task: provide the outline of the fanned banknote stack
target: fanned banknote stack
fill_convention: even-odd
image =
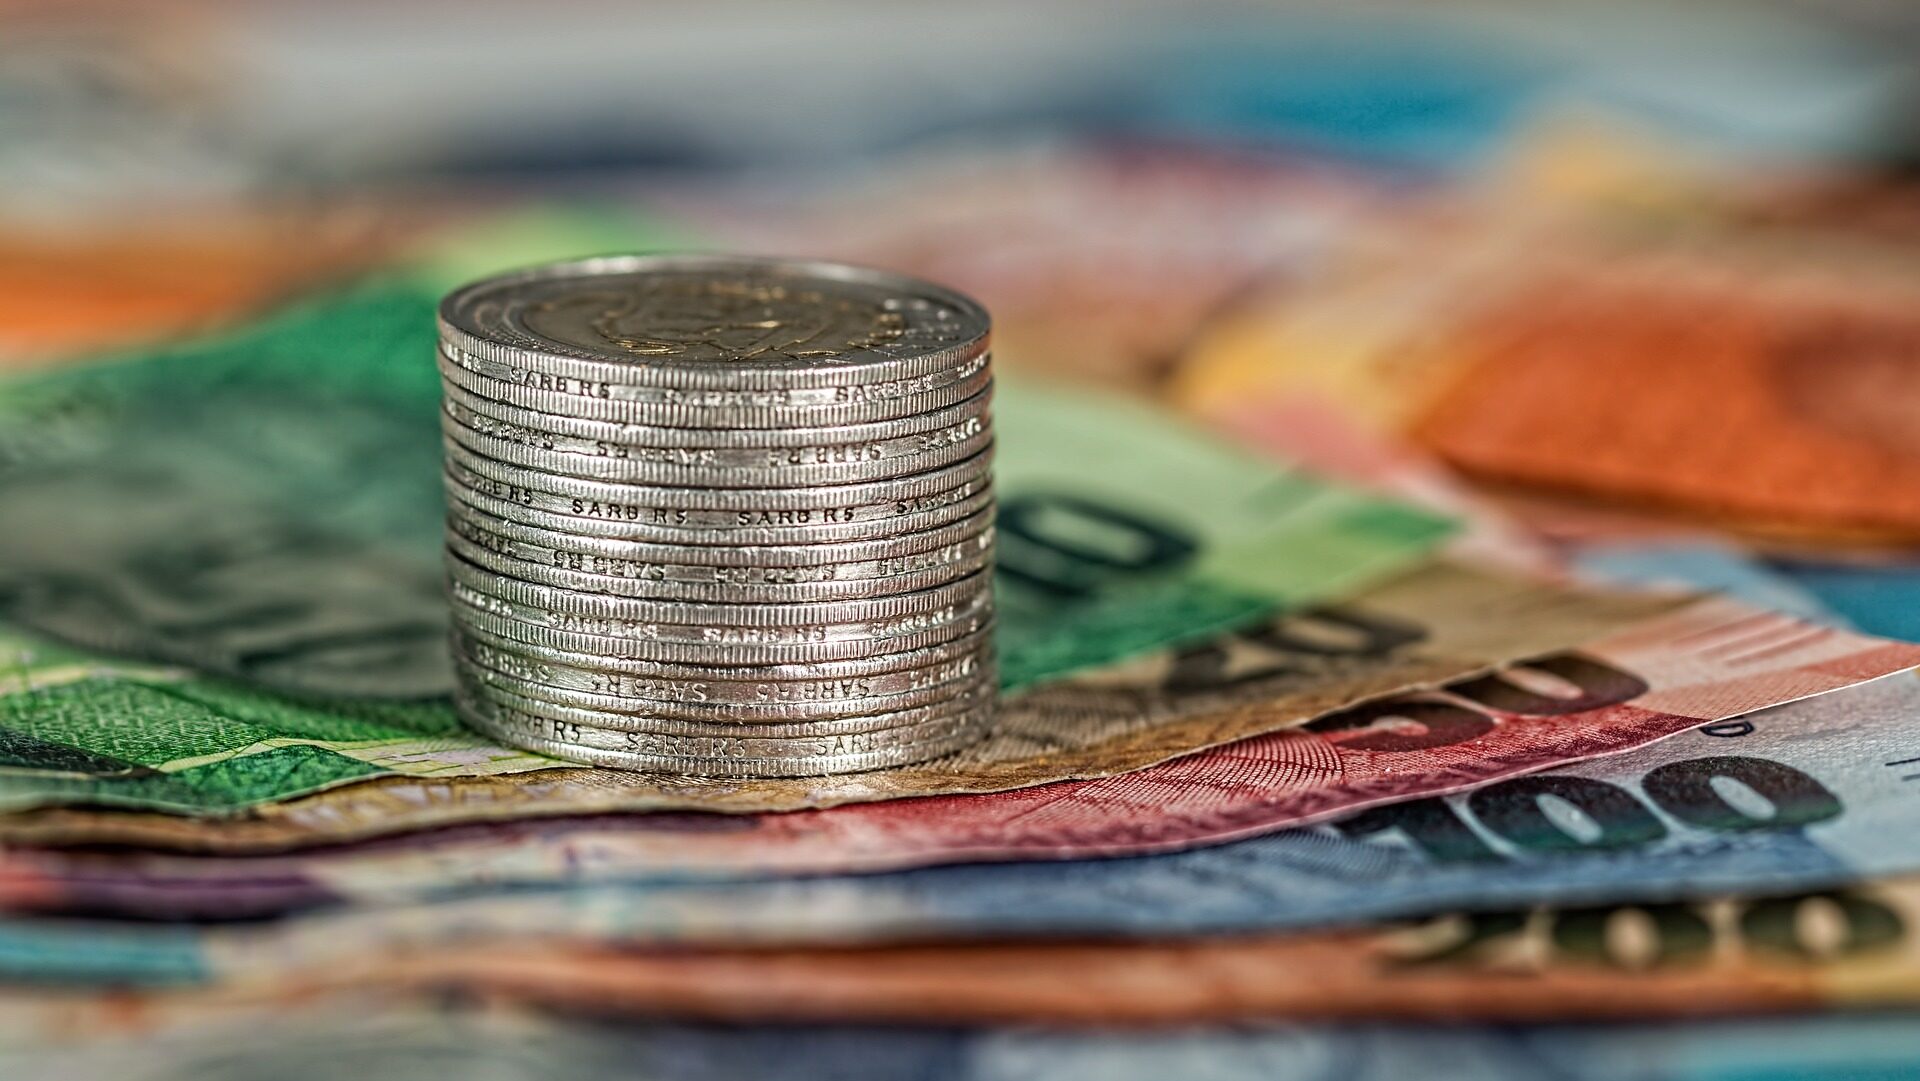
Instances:
[[[998,711],[986,738],[940,758],[824,777],[702,778],[585,766],[490,741],[459,721],[441,566],[441,412],[460,424],[464,391],[443,392],[433,359],[438,295],[475,272],[589,249],[646,246],[636,227],[544,216],[469,237],[464,258],[429,259],[214,336],[106,364],[49,371],[0,386],[7,449],[0,471],[0,1042],[0,1074],[102,1075],[164,1060],[183,1076],[291,1056],[510,1062],[537,1076],[596,1076],[610,1065],[668,1076],[748,1076],[771,1061],[884,1077],[965,1061],[969,1076],[1087,1075],[1117,1052],[1170,1073],[1230,1045],[1249,1061],[1350,1063],[1334,1076],[1404,1077],[1441,1060],[1480,1077],[1540,1077],[1664,1038],[1677,1058],[1701,1041],[1751,1041],[1756,1063],[1787,1026],[1740,1022],[1750,1013],[1920,1005],[1920,855],[1913,845],[1919,647],[1866,633],[1724,541],[1580,551],[1455,474],[1476,431],[1447,428],[1439,459],[1401,438],[1401,408],[1345,408],[1332,392],[1419,374],[1387,364],[1344,382],[1327,373],[1355,353],[1299,345],[1323,320],[1295,293],[1230,307],[1198,337],[1166,405],[1053,379],[1011,349],[994,398]],[[1711,1015],[1711,1027],[1541,1028],[1397,1027],[1402,1021],[1573,1022]],[[1822,1022],[1823,1039],[1909,1055],[1910,1031],[1868,1018]],[[712,1030],[707,1021],[807,1022],[801,1029]],[[1652,482],[1622,465],[1608,483]]]

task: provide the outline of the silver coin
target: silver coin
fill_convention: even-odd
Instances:
[[[679,778],[692,777],[728,780],[744,778],[799,778],[843,775],[929,763],[955,754],[983,739],[991,727],[990,717],[977,728],[958,727],[951,736],[881,753],[792,760],[685,758],[615,752],[494,730],[486,717],[462,709],[462,718],[471,729],[519,749],[583,765]]]
[[[873,696],[865,699],[799,703],[719,703],[691,704],[610,696],[525,681],[457,658],[456,673],[469,694],[486,697],[538,715],[579,721],[585,715],[605,716],[595,724],[617,730],[634,730],[693,736],[816,736],[901,727],[976,707],[997,691],[990,669],[978,669],[969,679],[889,696]]]
[[[600,454],[599,445],[669,448],[718,449],[728,451],[810,450],[823,447],[846,447],[918,437],[934,442],[955,440],[950,430],[984,422],[990,417],[991,388],[967,400],[932,412],[872,423],[762,429],[669,427],[604,421],[540,412],[485,398],[456,385],[443,383],[444,407],[466,426],[520,443],[534,437],[573,438],[577,452]],[[494,433],[472,418],[483,418],[509,432],[531,435]],[[560,449],[558,443],[545,449]]]
[[[979,722],[961,713],[892,729],[799,736],[763,736],[747,726],[732,726],[736,731],[708,735],[663,733],[634,729],[610,729],[552,718],[470,692],[460,695],[474,710],[487,712],[497,734],[511,742],[530,737],[597,749],[676,757],[726,757],[774,761],[887,751],[947,735],[958,727],[971,727]]]
[[[742,737],[761,739],[812,739],[864,733],[883,733],[946,720],[983,707],[977,700],[969,707],[948,707],[939,703],[895,709],[888,713],[840,717],[798,712],[788,715],[765,712],[737,717],[711,712],[705,720],[673,715],[669,712],[634,713],[632,700],[615,700],[614,705],[628,707],[621,715],[633,723],[622,727],[587,726],[610,732],[635,731],[682,738],[715,739]],[[583,708],[569,697],[592,698],[536,686],[515,685],[496,673],[456,661],[456,674],[462,693],[472,699],[508,708],[548,721],[579,723],[552,716],[542,710]]]
[[[722,753],[709,756],[663,755],[640,751],[620,751],[584,746],[576,742],[531,735],[539,727],[529,722],[512,729],[496,723],[497,709],[457,694],[456,705],[467,724],[510,745],[567,760],[605,767],[667,774],[724,777],[804,777],[857,772],[915,764],[954,754],[981,740],[991,729],[992,709],[983,709],[976,715],[955,720],[945,735],[866,752],[828,753],[790,757],[744,756],[725,752],[738,749],[723,742],[712,749]],[[842,744],[832,739],[819,741],[816,749],[829,750]]]
[[[576,591],[523,581],[468,563],[449,552],[444,562],[449,581],[470,592],[552,612],[638,621],[734,628],[804,628],[826,623],[867,623],[875,636],[895,636],[921,630],[923,624],[946,622],[953,610],[991,611],[992,578],[985,573],[925,590],[869,600],[845,600],[805,604],[744,604],[655,601]],[[473,600],[476,607],[491,608],[485,601]]]
[[[633,634],[605,633],[626,628],[593,618],[545,623],[500,615],[466,601],[473,593],[457,593],[451,614],[462,627],[481,628],[500,638],[595,656],[691,664],[759,665],[858,659],[941,645],[970,635],[991,626],[991,607],[888,637],[815,638],[794,632],[802,628],[692,628],[674,636],[647,633],[653,628],[682,625],[650,625]]]
[[[980,712],[994,703],[998,691],[978,681],[955,689],[944,699],[932,704],[866,715],[855,711],[836,717],[779,716],[764,714],[742,718],[674,716],[634,708],[632,702],[621,702],[616,709],[584,708],[529,696],[508,682],[490,683],[480,678],[484,670],[466,667],[457,691],[477,701],[546,720],[609,732],[627,732],[698,739],[744,738],[769,741],[768,751],[774,751],[770,741],[815,739],[846,734],[884,735]]]
[[[970,381],[992,365],[983,340],[943,358],[929,356],[925,362],[939,364],[934,370],[882,379],[849,380],[844,373],[853,369],[794,369],[794,376],[768,377],[763,371],[754,386],[755,372],[716,365],[707,370],[712,379],[704,386],[673,385],[654,379],[611,378],[654,371],[640,366],[616,373],[594,363],[535,354],[501,343],[485,343],[442,334],[438,354],[445,363],[489,380],[581,398],[717,412],[740,410],[787,409],[798,411],[859,403],[874,404],[933,393]],[[794,385],[808,379],[820,386]]]
[[[703,640],[697,627],[683,637],[650,636],[644,631],[620,636],[583,629],[568,629],[498,614],[469,603],[460,594],[453,603],[453,617],[464,627],[480,628],[505,639],[594,656],[696,664],[705,663],[746,665],[848,660],[943,644],[987,628],[993,618],[989,608],[896,636],[807,640],[809,636],[795,634],[796,628],[708,628],[712,633]],[[582,621],[571,625],[577,627],[605,625]]]
[[[975,677],[942,686],[942,694],[934,703],[884,711],[864,711],[855,706],[830,716],[782,715],[743,705],[738,715],[722,716],[661,712],[671,703],[643,704],[617,699],[610,708],[586,708],[532,697],[509,678],[498,682],[474,681],[462,687],[491,702],[546,718],[614,731],[663,732],[671,730],[691,735],[748,736],[756,738],[781,738],[775,734],[795,725],[820,734],[851,732],[881,732],[979,710],[996,702],[999,690],[984,668]],[[468,666],[466,674],[476,677],[486,669]]]
[[[737,620],[729,609],[744,608],[758,612],[757,606],[682,606],[693,619],[685,622],[640,618],[631,613],[607,610],[611,603],[646,604],[617,598],[549,590],[546,598],[557,608],[498,595],[534,589],[523,582],[519,590],[493,581],[478,589],[449,572],[448,591],[453,603],[487,614],[549,629],[711,650],[734,650],[742,647],[797,648],[870,645],[877,651],[928,635],[939,641],[957,635],[949,628],[976,627],[994,614],[992,590],[973,586],[939,606],[875,619],[861,618],[857,611],[849,612],[851,619],[829,617],[805,623],[783,616],[750,624]],[[951,592],[951,586],[927,592],[937,594]]]
[[[646,599],[731,603],[811,603],[847,599],[871,599],[933,588],[974,574],[992,563],[992,539],[990,535],[909,556],[848,564],[801,567],[719,567],[648,563],[617,557],[551,549],[469,527],[448,529],[444,537],[450,549],[469,562],[525,581],[581,591]],[[469,540],[468,533],[483,539]]]
[[[851,679],[919,671],[936,672],[944,665],[993,649],[991,626],[963,638],[935,646],[850,660],[753,664],[680,663],[637,660],[580,653],[522,642],[490,633],[483,628],[456,624],[451,630],[459,649],[471,651],[483,648],[494,651],[487,664],[510,674],[524,673],[536,680],[543,664],[554,664],[688,685],[685,694],[694,695],[693,684],[786,682],[797,683]]]
[[[627,663],[697,666],[724,666],[747,670],[784,666],[870,661],[877,662],[900,654],[948,647],[991,630],[990,617],[957,622],[889,643],[812,643],[780,647],[760,645],[730,646],[618,639],[561,631],[486,615],[457,604],[454,616],[460,630],[488,635],[489,639],[525,650],[537,649],[571,656],[587,667],[591,661]]]
[[[597,643],[587,652],[638,659],[684,663],[773,664],[855,659],[943,644],[986,628],[994,618],[990,599],[878,625],[879,634],[862,624],[763,627],[640,623],[615,617],[566,615],[503,602],[456,584],[451,591],[454,618],[468,625],[484,627],[503,637],[568,649],[582,648],[548,636],[568,633],[610,640],[604,646]]]
[[[472,541],[476,530],[549,550],[579,552],[646,563],[732,568],[844,566],[894,558],[905,558],[986,536],[992,528],[992,515],[987,511],[932,530],[890,536],[879,540],[778,546],[716,545],[689,546],[581,535],[503,520],[455,499],[448,504],[449,521]]]
[[[696,484],[717,487],[756,487],[881,479],[924,472],[977,454],[991,442],[990,419],[982,413],[933,430],[879,438],[761,447],[744,438],[732,438],[732,445],[702,445],[681,441],[667,447],[615,442],[531,428],[470,409],[449,395],[443,403],[450,434],[492,457],[587,478],[632,482]],[[671,429],[700,437],[710,443],[742,433]],[[496,453],[496,441],[511,453]],[[480,436],[490,442],[477,442],[466,435]]]
[[[604,421],[699,429],[774,428],[869,423],[924,414],[970,399],[992,386],[990,363],[984,355],[955,370],[956,378],[927,377],[835,390],[777,391],[668,390],[582,380],[476,356],[442,346],[439,367],[445,381],[487,398],[539,411]]]
[[[585,573],[657,583],[728,583],[745,587],[875,580],[950,565],[992,548],[994,531],[987,513],[927,533],[879,541],[799,546],[730,547],[726,546],[677,546],[569,535],[489,518],[459,503],[448,514],[448,532],[487,550],[544,567],[583,569]],[[667,561],[683,555],[700,562]]]
[[[989,460],[982,457],[922,476],[842,488],[788,488],[784,490],[692,490],[688,488],[643,488],[579,480],[489,461],[448,440],[444,464],[459,482],[502,501],[524,505],[556,505],[569,518],[590,518],[644,531],[646,540],[679,541],[686,535],[702,543],[721,543],[736,535],[740,543],[811,543],[806,530],[837,528],[859,531],[846,540],[873,540],[879,536],[893,536],[909,521],[936,514],[988,488]],[[900,529],[890,523],[900,517]]]
[[[716,255],[653,255],[598,258],[510,273],[469,284],[448,295],[438,312],[442,336],[461,348],[524,360],[573,377],[679,388],[843,388],[932,375],[980,355],[991,327],[985,309],[960,293],[900,275],[837,264]]]
[[[896,505],[902,515],[919,511],[928,499],[945,499],[958,488],[986,481],[993,468],[993,454],[983,453],[922,474],[854,484],[822,484],[805,488],[689,488],[656,484],[617,484],[500,463],[449,440],[442,440],[449,467],[458,469],[464,481],[470,473],[485,477],[508,489],[500,499],[518,499],[518,492],[548,492],[607,505],[607,509],[588,509],[583,515],[644,520],[665,526],[693,526],[693,521],[680,514],[727,515],[744,526],[796,526],[804,512],[828,520],[848,520],[839,516],[853,507]]]
[[[725,524],[691,528],[654,526],[649,509],[626,504],[607,504],[535,491],[497,482],[449,463],[444,478],[449,495],[498,519],[579,535],[679,545],[783,545],[875,540],[904,533],[915,533],[946,526],[988,509],[994,497],[987,482],[974,482],[958,490],[958,498],[943,503],[936,499],[915,501],[932,509],[888,516],[893,506],[842,509],[830,520],[824,513],[788,512],[769,518],[806,519],[806,524],[791,526],[741,526],[733,523],[753,518],[745,512],[679,510],[668,516]]]
[[[630,675],[596,666],[585,667],[528,657],[498,649],[465,635],[454,642],[455,659],[490,670],[521,685],[574,692],[608,702],[633,701],[636,708],[764,706],[853,706],[923,692],[965,680],[995,678],[991,650],[985,647],[933,666],[849,678],[794,680],[756,680],[668,679]],[[578,703],[593,708],[622,708]]]
[[[443,411],[442,432],[449,438],[488,458],[542,471],[616,483],[713,488],[758,488],[871,481],[925,472],[984,452],[992,443],[992,432],[983,420],[955,433],[958,441],[944,442],[944,434],[923,445],[921,436],[884,444],[808,448],[804,455],[789,458],[788,450],[734,453],[712,448],[649,448],[607,445],[605,454],[546,448],[490,435],[467,426]],[[557,437],[535,437],[531,442],[564,442]],[[726,458],[744,458],[742,464],[727,464]]]

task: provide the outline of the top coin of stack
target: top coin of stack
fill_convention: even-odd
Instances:
[[[459,708],[469,725],[516,746],[601,765],[708,776],[806,776],[907,764],[953,752],[984,735],[994,704],[989,326],[985,310],[961,294],[908,278],[832,264],[711,256],[628,256],[553,265],[472,283],[444,299],[439,319],[448,502],[447,556]]]

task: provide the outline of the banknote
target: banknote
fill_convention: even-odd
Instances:
[[[994,737],[967,754],[941,763],[821,780],[766,781],[723,786],[616,770],[529,771],[546,760],[510,755],[461,734],[439,705],[363,706],[352,731],[311,722],[306,730],[227,724],[233,763],[212,762],[239,775],[227,805],[257,804],[246,818],[202,824],[82,813],[0,818],[0,833],[18,837],[76,834],[231,851],[345,839],[465,821],[639,810],[765,811],[798,809],[896,796],[985,791],[1128,771],[1209,746],[1291,726],[1372,697],[1452,680],[1519,657],[1565,648],[1628,628],[1685,602],[1674,598],[1572,591],[1450,564],[1436,564],[1372,589],[1345,605],[1288,616],[1213,641],[1163,650],[1011,697],[1001,705]],[[66,715],[33,709],[7,727],[49,743],[87,748],[86,739],[159,739],[149,715],[128,714],[117,727],[102,729],[93,713],[81,712],[71,734],[47,731]],[[345,758],[363,783],[301,801],[267,802],[296,793],[276,765],[297,753]],[[0,774],[0,784],[36,794],[65,782],[72,802],[111,800],[114,788],[84,776],[69,782],[44,770]],[[177,785],[174,806],[208,805],[192,760],[127,778],[122,784]],[[87,665],[67,665],[80,687]],[[409,726],[374,721],[410,716]]]
[[[1369,430],[1324,397],[1305,392],[1214,409],[1213,420],[1222,431],[1246,443],[1332,477],[1455,517],[1461,525],[1444,549],[1452,556],[1548,576],[1572,573],[1607,582],[1656,588],[1677,586],[1724,593],[1760,607],[1909,640],[1920,638],[1920,623],[1902,617],[1915,606],[1903,603],[1901,565],[1882,561],[1862,566],[1763,557],[1711,532],[1666,521],[1644,519],[1622,529],[1584,528],[1566,532],[1569,511],[1556,510],[1552,521],[1543,518],[1536,500],[1516,509],[1513,500],[1488,499],[1442,463],[1397,437]],[[1516,518],[1514,510],[1532,510],[1532,514]]]
[[[512,945],[414,957],[383,976],[405,986],[477,989],[554,1007],[721,1020],[1142,1025],[1277,1019],[1425,1019],[1514,1021],[1686,1017],[1799,1010],[1913,1008],[1920,999],[1920,878],[1865,882],[1835,890],[1653,905],[1632,904],[1448,914],[1403,926],[1287,936],[1205,938],[1133,943],[1033,942],[794,950],[515,952]]]
[[[292,995],[379,991],[480,996],[569,1011],[742,1022],[1160,1025],[1250,1021],[1411,1019],[1522,1022],[1691,1017],[1805,1010],[1914,1008],[1920,1001],[1920,878],[1871,880],[1817,892],[1743,895],[1688,902],[1610,904],[1451,913],[1394,925],[1286,935],[1213,936],[1167,940],[944,943],[865,947],[770,948],[753,946],[655,952],[506,936],[484,945],[383,951],[336,966],[256,975],[240,984],[254,994]]]
[[[0,855],[1,908],[165,916],[257,916],[334,901],[391,902],[501,885],[867,871],[978,860],[1063,859],[1143,854],[1232,841],[1390,803],[1435,796],[1645,744],[1700,725],[1920,662],[1920,649],[1818,628],[1722,600],[1705,600],[1580,646],[1450,681],[1436,690],[1371,701],[1277,732],[1102,780],[1058,783],[998,793],[857,804],[827,810],[755,816],[721,831],[658,823],[644,817],[503,823],[496,828],[436,833],[298,857],[132,857],[16,846]],[[138,834],[95,832],[88,841],[134,842]],[[163,818],[152,825],[183,830],[196,823]]]
[[[1273,389],[1246,401],[1209,403],[1206,412],[1212,428],[1242,443],[1331,477],[1454,517],[1460,526],[1444,548],[1448,556],[1549,576],[1564,570],[1561,555],[1432,456],[1397,436],[1372,429],[1344,411],[1338,402],[1305,390]]]
[[[149,997],[68,998],[44,994],[0,999],[0,1071],[15,1081],[68,1081],[73,1078],[124,1077],[153,1081],[253,1080],[336,1081],[368,1077],[473,1076],[495,1081],[801,1081],[815,1077],[840,1081],[1031,1081],[1036,1078],[1101,1078],[1107,1081],[1156,1081],[1173,1076],[1225,1081],[1535,1081],[1547,1077],[1570,1081],[1760,1081],[1879,1081],[1903,1077],[1920,1054],[1920,1023],[1912,1015],[1787,1017],[1732,1021],[1509,1026],[1275,1023],[1141,1031],[939,1026],[620,1024],[601,1018],[568,1019],[506,1007],[377,1000],[248,999],[201,1008],[189,1024]]]
[[[1841,612],[1814,590],[1763,558],[1723,539],[1701,538],[1685,540],[1647,541],[1599,541],[1572,546],[1565,554],[1575,569],[1599,581],[1646,588],[1679,587],[1720,593],[1763,608],[1822,622],[1851,625]],[[1911,639],[1913,635],[1892,634],[1896,638]],[[1890,632],[1870,629],[1872,633],[1885,634]]]
[[[1851,562],[1779,555],[1768,560],[1770,570],[1855,626],[1871,633],[1908,640],[1920,640],[1920,567],[1905,553],[1890,556],[1870,557]]]
[[[1381,807],[1339,822],[1173,854],[1112,860],[964,865],[877,874],[728,882],[611,882],[473,891],[350,906],[269,873],[192,895],[191,883],[167,883],[175,899],[146,905],[153,914],[249,910],[308,906],[312,911],[273,923],[184,925],[18,916],[0,921],[0,978],[213,986],[296,980],[392,954],[500,945],[743,946],[1114,937],[1158,939],[1319,929],[1464,911],[1686,902],[1737,893],[1755,895],[1842,889],[1865,880],[1920,873],[1912,844],[1920,757],[1909,722],[1920,709],[1920,678],[1900,677],[1690,731],[1639,750],[1448,796]],[[11,908],[49,912],[105,911],[144,887],[137,877],[103,875],[97,887],[20,872],[2,886]],[[378,879],[339,889],[367,902],[377,898]],[[661,827],[698,830],[717,819],[669,819]],[[590,862],[594,849],[585,843],[558,853]]]
[[[246,329],[110,364],[56,372],[0,386],[0,515],[19,526],[0,533],[0,614],[21,632],[5,643],[6,692],[0,699],[9,768],[0,779],[0,807],[76,802],[218,813],[382,774],[453,776],[555,768],[554,761],[501,749],[462,732],[441,696],[450,686],[440,562],[442,521],[432,309],[440,286],[476,260],[456,251],[411,270],[294,307]],[[1096,396],[1007,388],[998,401],[1002,671],[1012,686],[1255,620],[1276,609],[1340,595],[1412,564],[1446,532],[1444,519],[1255,460],[1136,406]],[[532,252],[579,235],[538,224],[487,252]],[[595,231],[607,243],[637,243],[632,227]]]
[[[1586,228],[1529,238],[1521,227],[1435,229],[1418,243],[1379,247],[1347,272],[1308,288],[1278,291],[1206,334],[1181,372],[1180,397],[1206,416],[1311,389],[1371,425],[1404,435],[1479,479],[1671,509],[1787,536],[1894,540],[1920,537],[1920,501],[1886,493],[1919,491],[1909,405],[1915,398],[1912,367],[1899,360],[1920,333],[1920,267],[1908,250],[1771,230],[1740,231],[1641,224],[1641,228]]]
[[[9,528],[0,534],[0,621],[71,644],[183,666],[305,695],[414,697],[445,692],[449,686],[435,539],[442,524],[432,322],[437,293],[473,273],[580,250],[594,239],[643,246],[664,233],[649,221],[535,210],[478,225],[438,240],[404,268],[367,282],[286,304],[254,322],[209,336],[0,383],[0,501]]]
[[[1003,685],[1012,689],[1173,643],[1199,641],[1272,612],[1341,597],[1412,564],[1452,531],[1450,519],[1319,479],[1279,460],[1258,459],[1147,406],[1082,387],[1001,379],[994,400],[998,646]]]

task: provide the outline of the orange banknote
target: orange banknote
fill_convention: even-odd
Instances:
[[[1249,305],[1202,337],[1180,379],[1177,396],[1204,415],[1245,419],[1262,404],[1311,396],[1378,428],[1406,437],[1477,479],[1526,490],[1562,492],[1675,511],[1775,534],[1883,541],[1920,539],[1920,260],[1899,248],[1773,228],[1738,231],[1697,229],[1656,236],[1616,229],[1604,235],[1433,232],[1403,247],[1378,249],[1330,280]]]

